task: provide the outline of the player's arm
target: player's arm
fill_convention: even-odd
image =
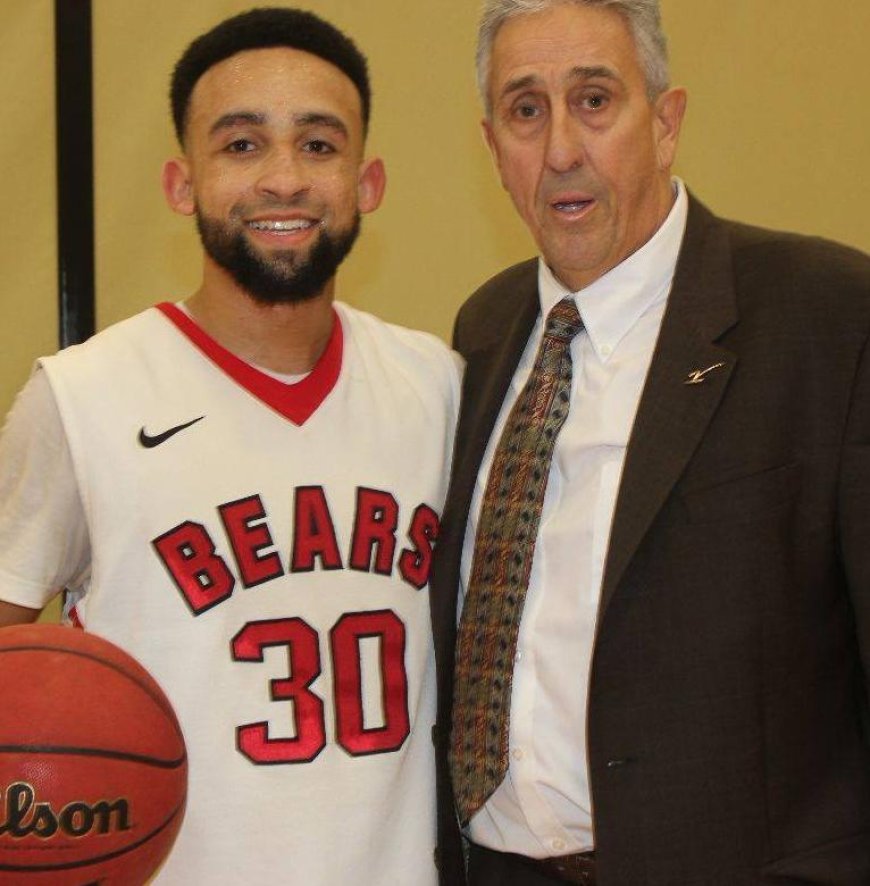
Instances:
[[[38,617],[40,610],[21,606],[0,600],[0,627],[33,622]]]
[[[86,519],[62,420],[46,373],[40,370],[33,375],[17,397],[0,436],[0,624],[33,621],[43,607],[64,587],[80,588],[90,571],[90,545]]]

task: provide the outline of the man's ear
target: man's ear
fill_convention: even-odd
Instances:
[[[161,180],[165,199],[172,210],[180,215],[191,216],[195,211],[195,203],[189,165],[186,159],[181,156],[167,160],[163,167]]]
[[[382,201],[386,185],[386,173],[383,161],[379,158],[372,158],[364,161],[360,169],[358,184],[358,205],[361,213],[370,213],[379,207]]]
[[[673,88],[661,94],[656,100],[654,108],[654,134],[659,165],[660,169],[664,171],[670,170],[675,160],[681,126],[685,113],[687,102],[687,94],[684,88]]]

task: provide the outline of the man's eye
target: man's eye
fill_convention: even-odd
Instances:
[[[332,144],[324,140],[314,139],[305,143],[304,150],[309,153],[321,155],[334,153],[335,150]]]
[[[592,110],[599,110],[603,108],[607,105],[607,97],[603,94],[594,94],[585,97],[583,101],[585,106]]]
[[[515,107],[515,115],[522,119],[533,119],[538,116],[539,116],[540,112],[539,108],[535,105],[531,104],[521,104]]]
[[[252,151],[256,147],[253,142],[247,139],[240,138],[232,141],[226,146],[225,150],[230,153],[246,153]]]

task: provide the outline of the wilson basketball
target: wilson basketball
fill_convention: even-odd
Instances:
[[[187,759],[182,733],[169,701],[150,674],[128,654],[102,638],[73,628],[42,624],[0,628],[0,884],[31,886],[134,886],[145,883],[172,847],[184,814],[187,783]]]

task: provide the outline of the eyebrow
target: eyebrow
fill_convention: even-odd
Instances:
[[[603,66],[577,66],[572,68],[569,76],[573,79],[598,79],[621,80],[617,73],[610,68]]]
[[[513,93],[521,91],[535,84],[539,78],[535,75],[531,74],[511,80],[506,83],[501,92],[501,96],[504,97],[511,95]]]
[[[209,130],[209,136],[221,131],[239,126],[262,126],[266,124],[268,119],[265,113],[251,111],[233,111],[220,116],[212,125]],[[291,122],[296,126],[326,126],[344,135],[348,134],[347,125],[338,117],[328,113],[312,111],[294,115]]]
[[[344,121],[334,115],[322,112],[308,112],[293,116],[293,123],[298,126],[324,126],[335,130],[344,135],[348,135],[348,129]]]
[[[266,115],[261,113],[236,111],[237,112],[230,112],[219,117],[212,125],[209,130],[209,135],[212,135],[220,131],[242,125],[260,126],[265,124],[266,120]]]
[[[569,78],[574,80],[595,79],[607,79],[617,81],[621,79],[613,70],[605,66],[574,66],[569,73]],[[501,92],[502,98],[533,86],[540,80],[536,74],[530,74],[508,81]]]

